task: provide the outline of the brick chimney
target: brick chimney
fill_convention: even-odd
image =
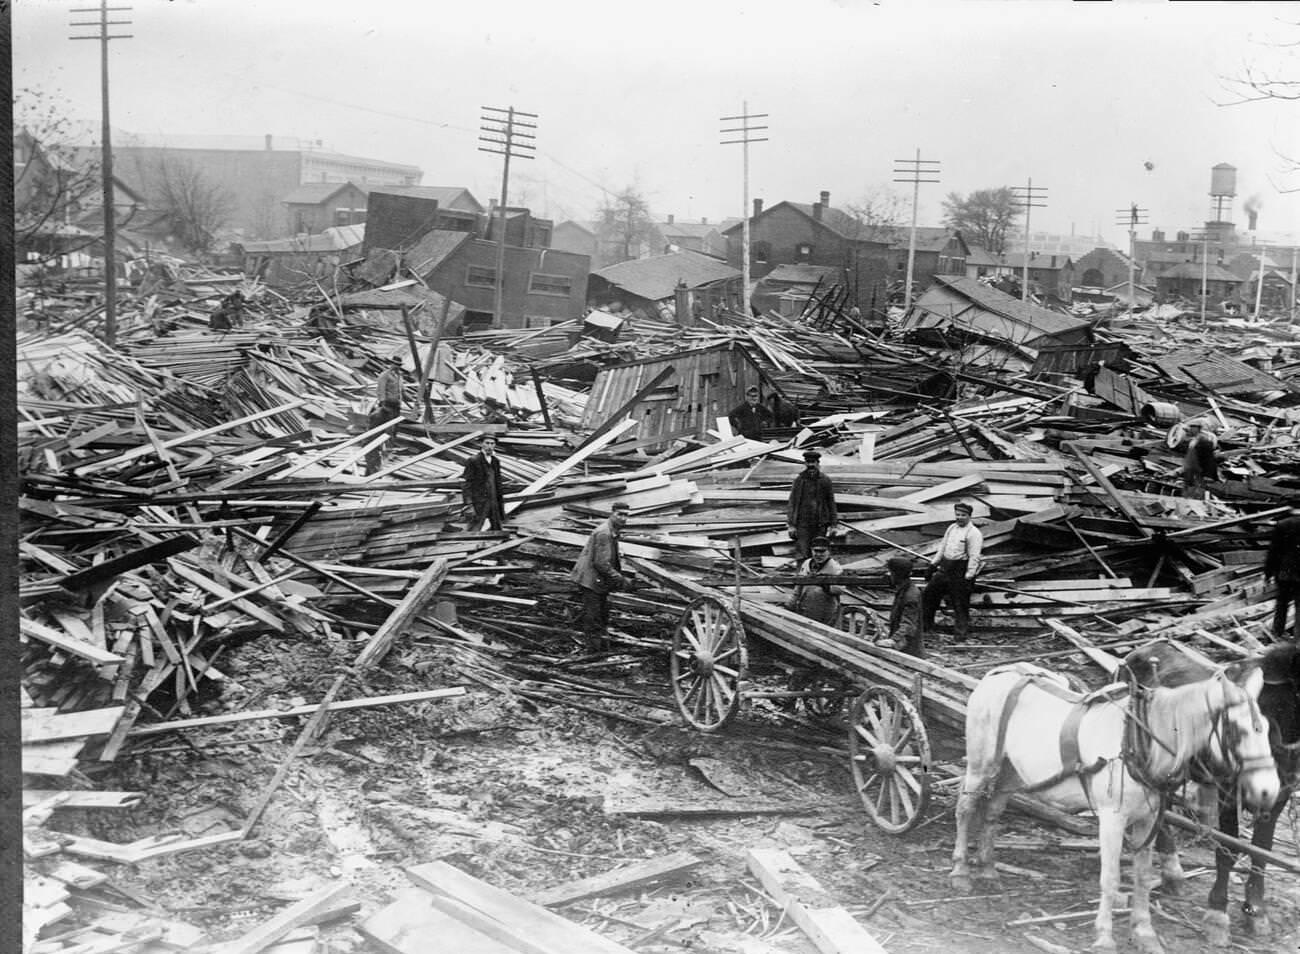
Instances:
[[[701,224],[704,225],[709,225],[707,217],[702,217],[701,220]]]
[[[814,220],[818,222],[822,221],[823,206],[821,202],[813,203],[812,209]]]
[[[1050,260],[1050,268],[1057,268],[1057,256],[1053,253]]]
[[[272,143],[272,134],[265,134],[264,140],[265,142],[265,151],[272,151],[273,148]]]
[[[825,208],[829,208],[830,204],[830,191],[822,190],[819,196],[821,205]]]
[[[667,225],[674,225],[674,214],[667,214]]]
[[[1256,231],[1257,227],[1257,223],[1258,211],[1253,209],[1247,209],[1248,221],[1248,231]]]
[[[753,208],[753,216],[756,217],[762,213],[764,203],[762,198],[755,198],[752,200]]]

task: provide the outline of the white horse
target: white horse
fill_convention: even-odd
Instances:
[[[961,892],[972,890],[967,841],[973,827],[978,838],[975,876],[997,881],[993,857],[995,825],[1012,793],[1028,792],[1069,813],[1094,810],[1099,820],[1100,894],[1094,950],[1115,951],[1111,913],[1120,881],[1120,859],[1126,831],[1134,842],[1131,913],[1132,934],[1144,954],[1164,951],[1152,927],[1149,906],[1152,834],[1166,794],[1184,781],[1191,758],[1209,745],[1219,746],[1226,759],[1241,765],[1240,792],[1252,807],[1272,806],[1280,787],[1264,720],[1256,703],[1263,677],[1257,672],[1241,687],[1219,674],[1179,687],[1144,690],[1131,697],[1127,687],[1117,685],[1085,697],[1070,689],[1064,678],[1040,668],[1022,664],[993,670],[983,677],[969,698],[966,719],[967,769],[958,803],[952,884]]]

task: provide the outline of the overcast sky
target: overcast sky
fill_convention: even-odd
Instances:
[[[840,206],[891,183],[893,160],[914,155],[941,160],[941,184],[921,187],[921,224],[938,224],[945,193],[1032,181],[1047,188],[1047,208],[1034,210],[1033,227],[1122,238],[1115,211],[1135,201],[1164,229],[1196,228],[1208,215],[1210,166],[1226,161],[1239,169],[1234,218],[1244,225],[1241,203],[1253,194],[1262,200],[1261,231],[1300,232],[1300,188],[1278,153],[1300,157],[1300,104],[1277,102],[1222,106],[1235,98],[1223,78],[1242,75],[1245,63],[1300,74],[1300,55],[1267,44],[1300,34],[1295,3],[1019,0],[648,0],[462,0],[110,0],[130,10],[132,38],[111,43],[113,126],[140,134],[219,134],[318,140],[336,151],[418,165],[426,185],[467,185],[483,203],[500,193],[500,158],[476,150],[481,105],[510,106],[538,114],[538,159],[513,166],[510,199],[558,219],[593,217],[605,194],[635,185],[659,216],[713,220],[742,214],[741,146],[719,144],[720,118],[748,109],[767,114],[770,141],[751,146],[750,196],[813,202],[822,189]],[[17,0],[13,8],[15,90],[32,85],[63,96],[79,119],[99,119],[99,45],[69,41],[71,8],[91,3]]]

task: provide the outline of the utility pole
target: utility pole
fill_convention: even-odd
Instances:
[[[1266,251],[1266,246],[1261,243],[1259,254],[1259,264],[1257,276],[1256,293],[1253,317],[1253,321],[1259,321],[1262,303],[1262,296],[1264,284]]]
[[[1300,248],[1293,247],[1292,252],[1292,260],[1290,274],[1290,323],[1294,324],[1296,319],[1297,292],[1296,288],[1297,280],[1297,257],[1300,252]]]
[[[1022,291],[1021,300],[1027,302],[1029,293],[1030,228],[1031,208],[1046,206],[1046,187],[1033,187],[1032,178],[1028,178],[1026,187],[1012,187],[1016,206],[1023,209],[1025,213],[1024,244],[1022,270]]]
[[[516,110],[513,106],[505,108],[483,106],[484,113],[481,117],[480,151],[498,154],[504,157],[499,208],[497,254],[494,281],[495,287],[494,328],[504,327],[504,284],[508,182],[511,158],[535,158],[535,134],[523,130],[536,130],[536,124],[528,121],[538,119],[537,115]]]
[[[924,183],[939,183],[939,160],[922,160],[921,151],[917,147],[914,159],[894,159],[894,182],[911,183],[913,187],[911,225],[905,283],[904,312],[911,308],[919,199],[919,184]]]
[[[1116,210],[1117,219],[1115,224],[1128,227],[1129,241],[1129,290],[1127,314],[1131,315],[1135,301],[1135,271],[1136,225],[1147,223],[1148,209],[1139,208],[1134,201],[1127,209]]]
[[[109,69],[109,40],[132,38],[132,35],[116,35],[109,32],[109,27],[130,25],[130,20],[109,20],[109,13],[129,12],[132,7],[109,7],[106,0],[102,0],[99,8],[73,8],[70,12],[75,14],[88,13],[98,14],[100,19],[92,21],[71,21],[70,26],[76,28],[95,28],[95,33],[69,36],[74,40],[98,40],[101,46],[102,154],[101,163],[105,266],[105,340],[111,346],[115,345],[117,328],[116,305],[115,237],[116,229],[114,202],[113,163],[110,122]]]
[[[740,126],[721,128],[721,134],[739,134],[740,138],[720,140],[720,144],[742,144],[743,165],[742,226],[742,310],[745,317],[750,317],[750,227],[751,211],[749,207],[749,147],[751,143],[768,141],[767,137],[754,137],[753,133],[768,131],[767,125],[753,125],[750,121],[767,119],[768,114],[748,114],[748,104],[746,100],[742,104],[742,115],[722,117],[719,122],[726,123],[740,121]]]

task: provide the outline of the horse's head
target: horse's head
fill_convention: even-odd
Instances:
[[[1257,701],[1263,682],[1263,672],[1254,667],[1238,686],[1222,672],[1209,681],[1209,705],[1215,716],[1215,726],[1209,748],[1211,759],[1236,777],[1243,798],[1253,810],[1269,809],[1280,794],[1280,783],[1269,740],[1268,725],[1259,708]]]

